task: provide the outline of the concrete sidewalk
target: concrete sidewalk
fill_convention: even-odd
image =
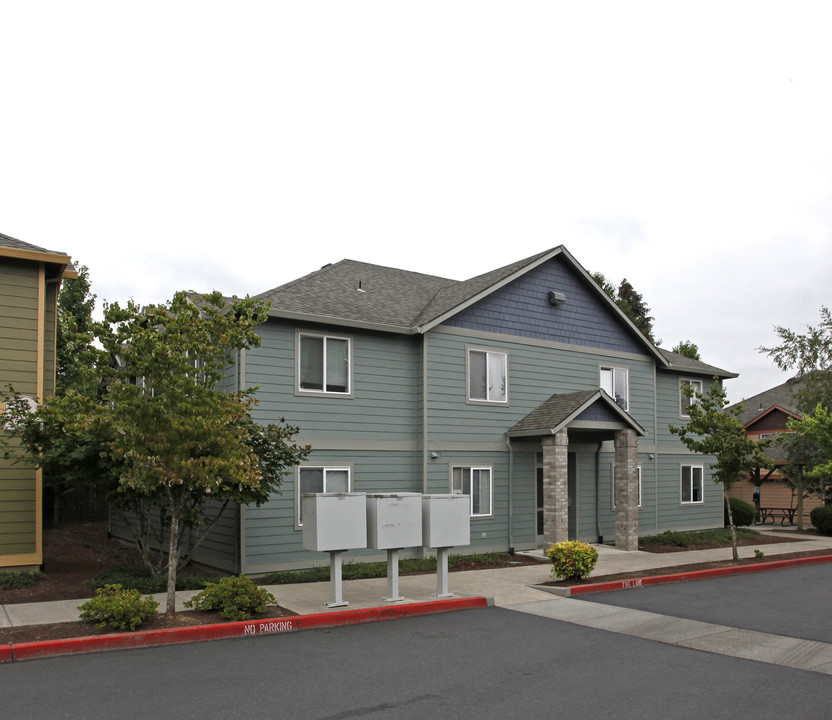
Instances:
[[[350,603],[346,608],[326,608],[325,603],[332,598],[330,583],[312,583],[268,586],[281,606],[300,615],[382,607],[388,605],[435,601],[436,575],[418,575],[399,578],[399,593],[407,599],[397,603],[386,603],[383,599],[387,593],[386,578],[347,581],[343,582],[343,599]],[[449,575],[449,590],[457,597],[492,597],[495,605],[505,607],[552,600],[552,595],[532,587],[550,580],[550,565],[540,564],[488,570],[455,572]],[[664,553],[626,552],[607,546],[597,546],[599,561],[593,573],[595,577],[619,573],[731,559],[731,548],[725,549]],[[6,605],[0,607],[0,644],[4,627],[78,621],[78,607],[84,600],[78,600]],[[800,535],[791,530],[795,537],[802,537],[804,541],[761,545],[760,549],[773,561],[781,554],[828,549],[832,554],[832,537]],[[185,603],[196,591],[177,592],[177,609],[183,609]],[[739,548],[740,557],[754,557],[755,546]],[[163,606],[165,595],[155,595]],[[535,551],[536,555],[543,557],[542,551]]]

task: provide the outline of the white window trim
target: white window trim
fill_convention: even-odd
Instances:
[[[496,350],[482,347],[466,346],[466,369],[465,384],[466,402],[469,404],[505,406],[509,404],[509,354],[503,350]],[[505,400],[477,399],[470,397],[470,380],[471,382],[470,369],[471,365],[470,358],[472,351],[486,354],[486,379],[488,376],[488,361],[489,354],[493,354],[502,355],[505,359],[505,384]]]
[[[349,336],[324,333],[304,330],[296,330],[295,337],[295,395],[302,396],[337,398],[353,398],[353,338]],[[323,390],[309,390],[301,388],[301,337],[319,338],[323,340],[324,352],[323,357],[324,371],[326,366],[326,339],[342,340],[347,342],[348,369],[347,376],[348,392],[336,392]],[[324,373],[324,387],[326,384],[326,377]]]
[[[295,495],[294,510],[294,521],[296,529],[302,529],[303,525],[300,520],[300,516],[302,497],[300,490],[300,474],[302,469],[320,469],[324,471],[324,490],[326,493],[326,474],[330,471],[334,471],[347,472],[347,492],[352,492],[353,483],[352,474],[352,467],[349,465],[334,465],[308,464],[306,465],[297,466],[295,474],[294,495]]]
[[[698,390],[694,390],[700,394],[703,394],[704,390],[702,381],[688,378],[681,378],[679,386],[679,410],[680,418],[690,419],[690,415],[685,413],[684,403],[687,398],[683,390],[685,384],[698,385]],[[700,402],[694,397],[690,398],[691,404]]]
[[[601,380],[601,375],[603,371],[612,371],[613,391],[610,395],[615,403],[615,370],[625,371],[627,380],[626,397],[624,398],[626,405],[625,412],[630,412],[629,384],[629,368],[625,367],[610,365],[599,365],[599,387],[603,387]]]
[[[494,515],[493,499],[494,495],[494,477],[493,466],[484,465],[484,466],[458,464],[450,465],[449,474],[449,485],[451,494],[462,494],[460,493],[455,493],[453,485],[453,473],[455,469],[466,469],[472,471],[488,471],[489,475],[489,513],[477,514],[473,513],[473,495],[469,495],[469,516],[472,518],[492,518]]]
[[[637,508],[641,509],[643,504],[642,487],[642,466],[637,464],[637,483],[638,501]],[[616,507],[615,498],[615,466],[613,463],[611,466],[611,506],[614,511]]]
[[[695,505],[700,505],[704,504],[705,476],[704,465],[682,464],[680,466],[679,483],[679,497],[680,505],[684,506]],[[687,467],[691,468],[691,491],[690,496],[693,497],[693,470],[698,468],[701,472],[701,500],[697,501],[691,500],[687,501],[683,500],[683,489],[682,485],[683,481],[683,469]]]

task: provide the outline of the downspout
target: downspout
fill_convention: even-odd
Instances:
[[[427,334],[422,334],[422,341],[423,348],[422,353],[422,454],[423,475],[422,480],[422,493],[427,495],[429,490],[428,475],[428,351],[428,338]]]
[[[659,530],[659,513],[658,490],[659,449],[658,417],[657,408],[657,374],[655,365],[654,364],[653,381],[654,432],[653,479],[654,527],[654,534],[658,534]]]
[[[508,525],[509,547],[509,554],[513,555],[515,551],[513,537],[513,468],[514,454],[510,439],[506,434],[506,444],[509,454],[508,490],[509,495],[508,510]]]
[[[603,537],[601,533],[600,520],[600,455],[602,444],[602,442],[599,442],[595,454],[595,496],[596,502],[595,523],[597,540],[599,544],[603,542]]]

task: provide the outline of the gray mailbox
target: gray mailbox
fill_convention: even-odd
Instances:
[[[303,530],[303,548],[312,551],[324,551],[330,553],[330,577],[332,593],[330,602],[324,603],[328,607],[342,607],[350,604],[342,599],[342,555],[344,551],[367,547],[366,498],[365,493],[320,493],[318,494],[304,494],[302,498]]]
[[[398,581],[398,553],[400,548],[422,546],[422,496],[414,493],[367,494],[367,528],[368,544],[370,548],[387,550],[387,561],[388,595],[382,599],[388,602],[397,602],[405,599],[399,594]]]
[[[423,546],[431,548],[465,546],[470,544],[470,498],[466,495],[438,494],[434,495],[424,495],[422,499],[422,524]]]
[[[422,546],[422,495],[415,493],[392,493],[388,494],[367,494],[367,535],[368,547],[381,550]]]
[[[442,495],[426,495],[422,497],[423,509],[422,517],[423,535],[423,546],[437,549],[437,597],[451,597],[452,593],[448,592],[448,556],[450,547],[470,545],[470,497],[465,495],[440,494]]]
[[[303,495],[303,549],[314,551],[332,551],[367,548],[366,502],[365,493],[319,493]]]

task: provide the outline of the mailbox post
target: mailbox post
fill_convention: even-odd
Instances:
[[[421,495],[414,493],[367,494],[367,527],[368,547],[380,550],[387,550],[387,561],[388,595],[382,599],[387,602],[397,602],[405,599],[399,595],[398,575],[398,560],[400,548],[422,546],[422,512]]]
[[[348,602],[343,600],[342,575],[343,554],[346,550],[365,548],[367,543],[366,502],[364,493],[318,493],[302,495],[303,523],[303,546],[305,550],[330,552],[330,564],[331,601],[324,604],[330,608],[348,606]]]
[[[437,552],[437,591],[434,596],[442,598],[454,596],[448,589],[448,556],[450,547],[470,545],[470,498],[465,495],[440,494],[442,495],[423,495],[422,500],[422,524],[423,546],[431,548],[435,548]]]

